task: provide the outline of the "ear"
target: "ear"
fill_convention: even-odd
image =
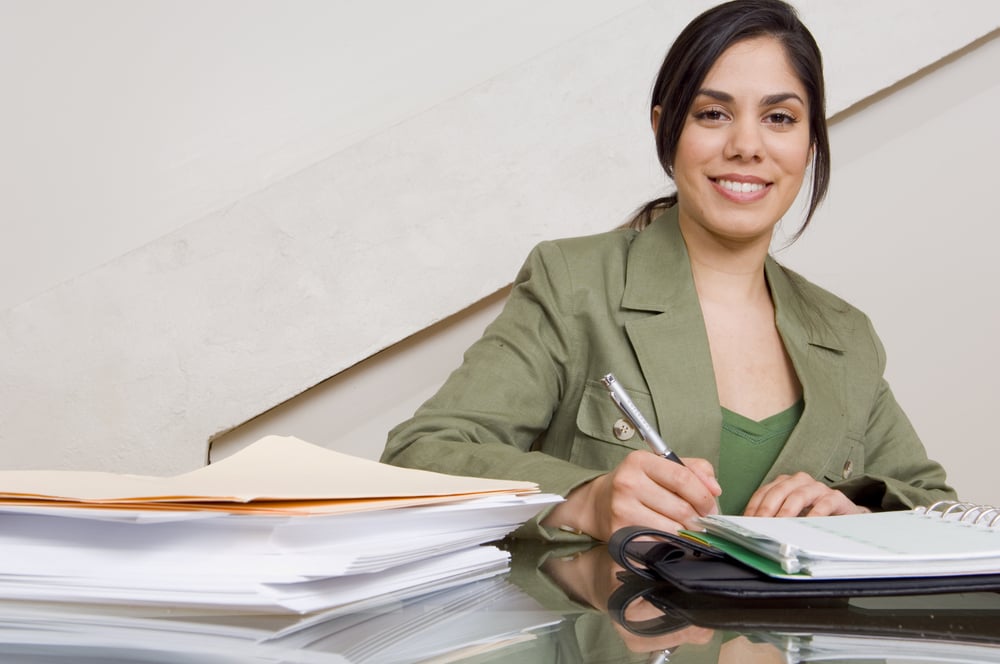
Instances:
[[[660,105],[655,105],[651,111],[651,126],[655,136],[658,132],[658,130],[661,114],[662,109]]]

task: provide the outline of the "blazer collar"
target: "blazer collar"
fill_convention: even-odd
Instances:
[[[626,276],[626,284],[622,304],[624,308],[655,312],[666,312],[680,302],[693,297],[697,301],[689,259],[677,220],[677,212],[675,207],[667,210],[636,237],[629,252]],[[776,310],[776,322],[783,336],[792,337],[797,341],[842,352],[845,347],[840,335],[823,311],[823,307],[842,310],[847,306],[834,298],[825,298],[821,306],[814,294],[808,296],[803,292],[802,279],[787,270],[769,255],[765,261],[765,272]]]
[[[674,301],[696,296],[686,247],[678,225],[676,206],[667,210],[635,237],[629,251],[626,275],[626,284],[622,304],[627,309],[666,312]]]
[[[776,311],[776,323],[787,343],[792,340],[840,352],[846,350],[841,336],[830,321],[830,313],[845,309],[845,304],[831,297],[824,297],[815,292],[808,295],[803,291],[804,280],[780,265],[769,255],[765,262],[765,273]]]

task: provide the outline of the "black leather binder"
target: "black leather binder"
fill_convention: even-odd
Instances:
[[[771,577],[739,561],[723,551],[680,536],[642,527],[622,528],[614,534],[608,544],[609,553],[617,563],[648,582],[659,583],[683,592],[743,599],[787,599],[838,598],[901,595],[921,595],[986,591],[1000,591],[1000,574],[979,574],[936,576],[883,577],[858,579],[787,579]]]
[[[639,636],[652,637],[676,632],[690,626],[757,635],[776,633],[786,637],[793,634],[835,634],[841,636],[883,637],[897,641],[916,640],[925,645],[930,640],[1000,646],[1000,594],[994,593],[888,596],[861,598],[797,598],[739,599],[720,602],[718,596],[684,592],[669,584],[650,584],[648,580],[630,575],[610,598],[608,608],[610,616],[629,631]],[[641,598],[661,611],[660,615],[640,621],[629,618],[630,606]]]

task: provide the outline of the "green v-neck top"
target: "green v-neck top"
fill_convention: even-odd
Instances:
[[[718,500],[722,514],[741,514],[750,498],[773,464],[799,421],[804,409],[804,401],[800,399],[795,404],[783,411],[760,421],[753,420],[722,407],[722,427],[718,479],[724,491]]]

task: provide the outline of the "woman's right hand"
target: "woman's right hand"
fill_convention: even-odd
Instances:
[[[633,451],[614,470],[574,489],[563,502],[551,511],[541,525],[549,527],[565,527],[583,532],[605,542],[620,527],[639,525],[669,532],[685,528],[697,528],[696,518],[716,511],[716,497],[722,493],[711,465],[706,459],[686,458],[683,466],[646,451]]]

